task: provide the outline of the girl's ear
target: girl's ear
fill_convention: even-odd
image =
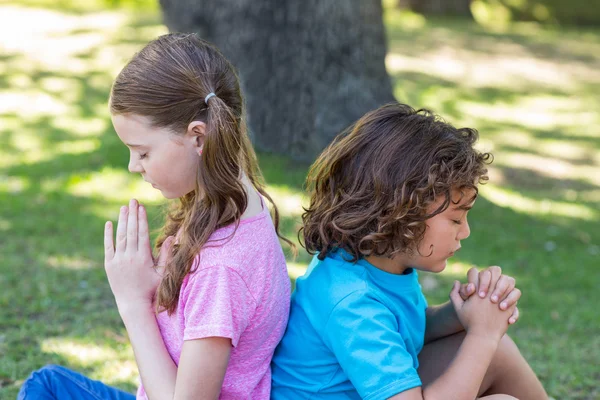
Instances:
[[[206,124],[201,121],[192,121],[188,126],[186,134],[186,138],[197,153],[200,155],[202,154],[202,150],[204,143],[205,138]]]

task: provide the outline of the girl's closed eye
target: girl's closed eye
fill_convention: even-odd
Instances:
[[[139,155],[139,159],[142,160],[146,158],[148,154],[149,153],[144,153]]]

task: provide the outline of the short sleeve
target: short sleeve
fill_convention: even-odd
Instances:
[[[325,327],[324,338],[326,344],[335,355],[341,367],[361,397],[368,400],[385,399],[412,388],[422,385],[416,370],[413,358],[407,349],[403,338],[399,331],[398,322],[393,312],[377,299],[366,294],[355,292],[340,301],[332,311]]]
[[[238,344],[241,335],[248,325],[256,308],[256,303],[244,281],[236,271],[228,267],[216,266],[207,268],[199,269],[192,273],[182,294],[184,298],[183,308],[184,320],[184,329],[183,336],[184,340],[191,340],[209,337],[223,337],[230,338],[234,347]]]

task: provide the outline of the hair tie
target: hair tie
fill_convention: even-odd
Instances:
[[[212,97],[217,95],[213,92],[212,92],[210,93],[206,96],[204,100],[206,105],[208,105],[208,100]]]

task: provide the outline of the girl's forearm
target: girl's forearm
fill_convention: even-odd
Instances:
[[[125,307],[120,307],[119,311],[129,336],[144,388],[150,400],[172,400],[175,392],[177,373],[177,368],[166,348],[160,332],[152,304],[147,306]]]
[[[452,303],[449,301],[440,305],[428,307],[426,313],[425,344],[440,338],[444,337],[463,331],[464,329],[457,316]]]
[[[423,398],[426,400],[448,399],[451,392],[451,398],[457,400],[471,400],[476,398],[486,372],[497,349],[498,345],[498,341],[494,338],[467,334],[460,347],[455,357],[449,366],[443,374],[423,390]]]

